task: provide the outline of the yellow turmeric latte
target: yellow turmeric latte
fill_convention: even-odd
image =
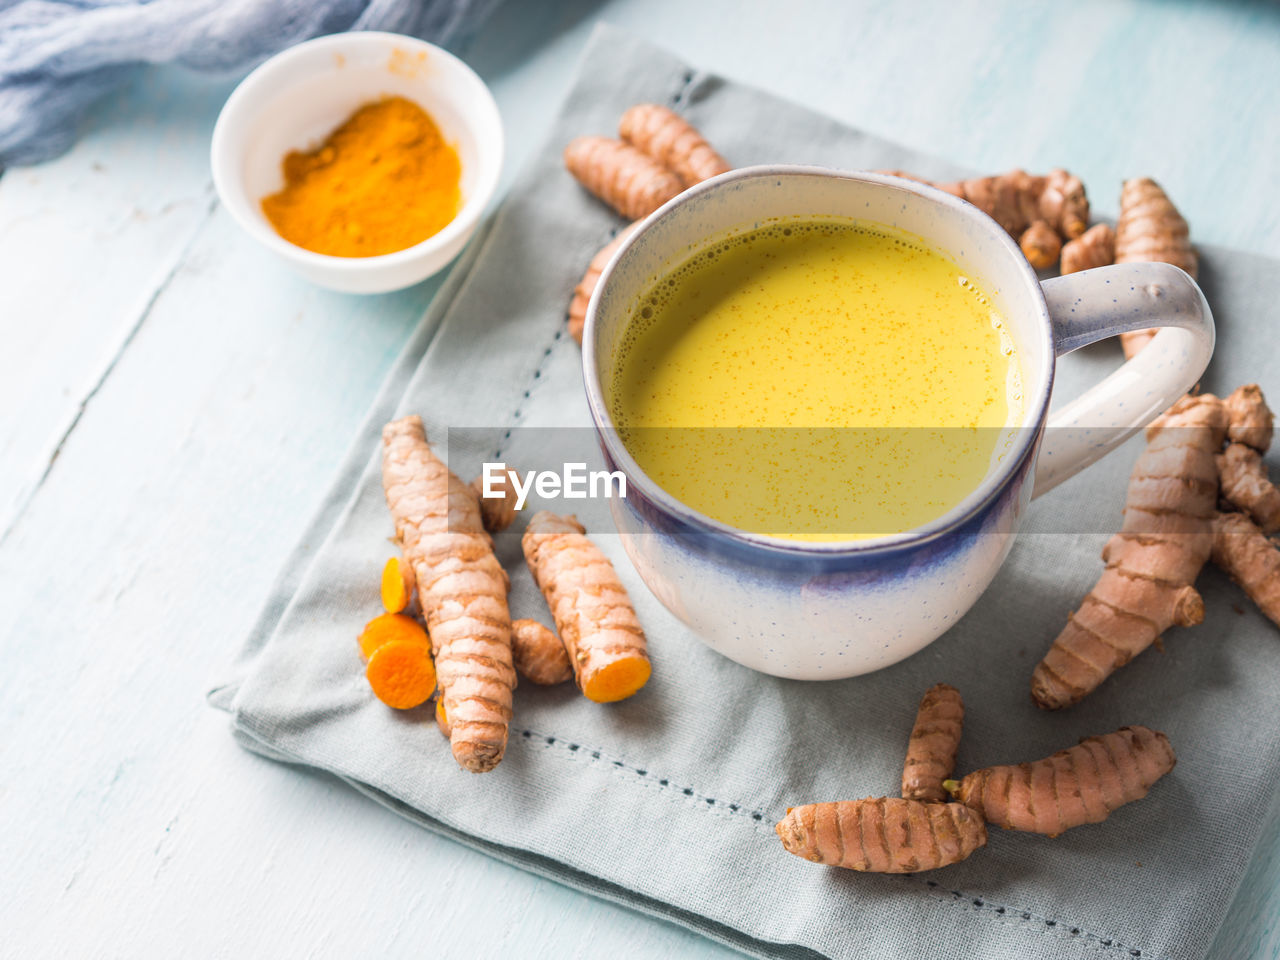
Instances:
[[[362,106],[315,150],[289,153],[283,160],[284,189],[263,199],[261,209],[282,238],[316,253],[347,257],[377,256],[408,248],[439,232],[455,217],[461,205],[460,164],[456,150],[444,140],[434,121],[420,106],[402,97],[390,97]]]
[[[633,307],[606,400],[624,443],[645,473],[676,499],[717,520],[747,531],[798,539],[847,540],[906,531],[938,518],[972,492],[1009,449],[1023,409],[1018,359],[1002,318],[974,279],[963,275],[956,263],[911,234],[846,219],[782,219],[719,239],[655,282]]]

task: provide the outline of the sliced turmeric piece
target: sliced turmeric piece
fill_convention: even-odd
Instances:
[[[435,710],[435,717],[438,729],[446,739],[450,739],[451,733],[443,698],[437,698]]]
[[[404,556],[414,567],[420,602],[427,623],[450,724],[452,753],[461,767],[476,773],[492,770],[501,761],[506,745],[516,676],[511,657],[506,575],[494,555],[492,542],[482,525],[477,497],[430,449],[420,417],[407,416],[383,428],[383,484]]]
[[[1152,785],[1172,769],[1177,759],[1165,734],[1135,725],[1106,735],[1084,738],[1075,746],[1033,763],[989,767],[967,775],[962,781],[946,781],[946,785],[956,800],[987,820],[1006,829],[1034,832],[1053,837],[1074,826],[1100,822],[1120,806],[1145,797]]]
[[[1132,468],[1122,530],[1108,541],[1102,553],[1106,569],[1035,669],[1031,681],[1032,697],[1044,709],[1057,709],[1077,703],[1117,669],[1158,640],[1170,626],[1192,626],[1203,621],[1203,600],[1192,585],[1212,549],[1211,521],[1216,512],[1218,473],[1214,459],[1227,429],[1226,410],[1217,396],[1185,396],[1147,428],[1148,446]]]
[[[436,673],[428,645],[422,642],[410,640],[393,640],[379,646],[371,655],[366,670],[366,676],[375,695],[388,706],[397,709],[409,709],[419,706],[430,698],[436,687]]]
[[[728,171],[731,167],[720,154],[716,152],[697,129],[682,117],[666,107],[654,104],[639,104],[630,108],[623,114],[619,126],[619,133],[622,139],[649,156],[662,166],[674,172],[686,188]]]
[[[583,187],[610,206],[629,221],[643,219],[683,191],[684,186],[676,175],[645,154],[628,144],[605,137],[592,136],[575,138],[564,150],[564,161],[567,168]]]
[[[812,862],[867,872],[908,873],[936,869],[962,861],[987,842],[987,832],[981,817],[960,803],[934,803],[898,798],[868,798],[860,800],[818,803],[789,808],[785,817],[774,827],[787,851]]]
[[[381,598],[385,609],[390,613],[401,613],[410,606],[415,586],[411,565],[396,557],[391,557],[384,566],[381,579]]]
[[[941,802],[948,798],[941,784],[953,771],[963,726],[964,706],[959,691],[946,683],[939,683],[929,689],[922,698],[910,737],[902,777],[901,796],[906,799]]]
[[[620,230],[591,260],[584,275],[575,288],[568,310],[568,328],[570,335],[581,346],[589,302],[604,269],[625,240],[638,227],[638,222],[633,222]]]
[[[557,685],[573,678],[573,669],[567,652],[559,637],[551,630],[537,621],[529,619],[519,619],[512,623],[512,648],[516,670],[523,677],[538,685]]]
[[[414,618],[400,613],[385,613],[376,617],[365,626],[358,639],[362,657],[367,661],[378,648],[391,641],[406,641],[417,642],[429,647],[429,639],[426,631]]]
[[[525,557],[536,584],[542,591],[556,623],[559,636],[569,656],[580,689],[587,698],[597,702],[614,702],[631,696],[646,684],[651,672],[644,634],[627,594],[611,563],[588,537],[578,520],[541,511],[532,518],[522,540]]]

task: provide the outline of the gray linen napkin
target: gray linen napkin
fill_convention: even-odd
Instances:
[[[289,564],[228,682],[210,696],[232,713],[240,742],[271,757],[328,770],[408,819],[526,869],[668,919],[758,956],[1059,958],[1203,956],[1249,860],[1280,773],[1280,636],[1216,570],[1205,572],[1206,625],[1169,634],[1166,653],[1147,652],[1074,711],[1043,714],[1027,696],[1030,668],[1099,573],[1098,549],[1118,517],[1138,440],[1039,502],[998,579],[972,612],[936,644],[896,667],[865,677],[818,685],[757,675],[705,649],[646,591],[612,536],[598,537],[629,588],[649,636],[656,674],[638,697],[609,707],[589,703],[570,688],[520,687],[507,759],[482,780],[457,768],[426,709],[397,715],[371,698],[353,643],[360,626],[379,609],[376,586],[391,529],[377,475],[378,429],[393,413],[420,412],[437,441],[451,425],[585,425],[578,347],[563,333],[567,293],[618,222],[574,184],[561,168],[560,149],[575,134],[611,132],[622,109],[637,101],[664,102],[687,114],[734,163],[809,162],[848,168],[902,168],[942,177],[959,171],[736,83],[705,74],[607,28],[596,34],[579,77],[543,149],[441,291],[388,379],[323,509]],[[1055,840],[994,830],[988,848],[945,871],[909,877],[874,876],[818,867],[784,853],[772,829],[789,804],[894,793],[917,698],[938,679],[960,687],[970,708],[959,768],[1040,757],[1088,735],[1139,722],[1166,731],[1179,753],[1179,765],[1144,801]],[[1268,375],[1278,369],[1274,338],[1248,336],[1280,297],[1280,274],[1270,260],[1208,248],[1202,278],[1218,316],[1221,345],[1204,387],[1219,390]],[[1065,358],[1057,390],[1066,399],[1119,362],[1118,346],[1106,344]],[[511,572],[513,615],[547,617],[511,533],[499,538],[499,553]],[[464,474],[479,462],[479,450],[453,450]]]

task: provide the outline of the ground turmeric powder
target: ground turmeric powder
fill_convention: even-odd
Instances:
[[[316,253],[345,257],[377,256],[406,249],[436,234],[454,219],[461,205],[460,163],[456,150],[446,142],[434,121],[420,106],[402,97],[390,97],[362,106],[315,150],[290,152],[283,160],[284,189],[262,200],[262,210],[277,232],[289,242]]]

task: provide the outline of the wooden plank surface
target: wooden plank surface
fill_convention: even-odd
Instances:
[[[1,955],[401,956],[729,956],[730,952],[676,928],[534,878],[416,829],[326,777],[262,761],[239,750],[201,696],[225,666],[320,496],[391,360],[435,291],[434,283],[384,298],[345,297],[306,287],[245,241],[210,197],[206,138],[229,83],[152,69],[96,113],[81,144],[65,159],[0,177],[0,625],[8,665],[0,680],[0,861],[14,882],[0,904]],[[699,64],[792,97],[872,131],[979,168],[1068,166],[1086,178],[1099,209],[1112,209],[1120,177],[1150,173],[1166,183],[1202,239],[1280,255],[1275,162],[1280,132],[1280,9],[1270,5],[1090,1],[1078,4],[802,2],[617,2],[507,5],[465,54],[495,88],[510,136],[507,179],[541,139],[597,16],[641,33]],[[1273,957],[1280,948],[1280,837],[1273,828],[1219,937],[1216,958]]]

